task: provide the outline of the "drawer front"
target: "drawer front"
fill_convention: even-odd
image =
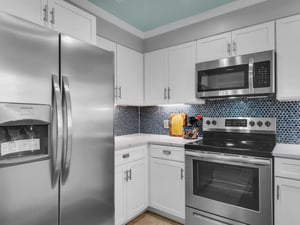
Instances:
[[[291,159],[281,158],[275,158],[275,176],[280,177],[295,179],[300,180],[300,160]]]
[[[147,146],[138,146],[140,147],[135,147],[122,150],[117,151],[115,154],[115,165],[120,165],[131,162],[141,159],[145,158]]]
[[[171,160],[175,161],[184,162],[184,148],[175,147],[165,146],[151,145],[150,148],[150,155],[151,157],[164,159]]]
[[[246,225],[246,224],[235,221],[221,217],[211,214],[201,211],[197,210],[192,208],[186,207],[186,225],[194,225],[198,224],[209,225]]]

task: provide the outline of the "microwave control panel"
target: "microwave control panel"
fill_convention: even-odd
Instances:
[[[265,61],[261,62],[258,62],[254,63],[254,84],[253,82],[254,88],[256,88],[270,87],[270,80],[271,74],[270,61]]]

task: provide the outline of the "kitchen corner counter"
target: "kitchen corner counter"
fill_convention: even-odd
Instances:
[[[273,151],[273,156],[275,157],[279,157],[295,159],[300,159],[300,145],[294,144],[282,144],[278,143],[280,144],[276,144],[275,149]]]
[[[184,147],[185,144],[191,142],[198,140],[196,139],[185,139],[181,137],[173,137],[168,135],[164,135],[144,134],[130,134],[132,135],[116,136],[115,139],[115,151],[121,150],[127,148],[133,147],[141,145],[152,144],[163,145],[179,147]]]

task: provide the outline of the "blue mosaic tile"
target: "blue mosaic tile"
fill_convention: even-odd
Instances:
[[[163,106],[145,107],[140,107],[140,133],[163,134],[169,134],[169,129],[163,129],[163,120],[168,120],[171,113],[187,113],[188,116],[195,116],[199,114],[205,117],[271,117],[276,118],[276,126],[277,132],[276,136],[278,144],[279,143],[300,144],[300,101],[290,101],[280,102],[273,98],[268,98],[252,99],[243,98],[239,99],[211,100],[202,105]],[[199,127],[200,126],[199,133],[201,136],[202,124],[200,121]]]
[[[138,107],[120,106],[115,106],[114,111],[114,134],[115,136],[126,135],[130,134],[139,133],[139,109]]]

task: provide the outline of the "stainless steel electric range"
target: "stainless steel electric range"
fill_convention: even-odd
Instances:
[[[275,146],[276,140],[275,134],[276,130],[276,122],[274,118],[204,118],[203,123],[203,139],[185,145],[186,163],[186,225],[264,225],[273,225],[272,182],[272,152]]]

